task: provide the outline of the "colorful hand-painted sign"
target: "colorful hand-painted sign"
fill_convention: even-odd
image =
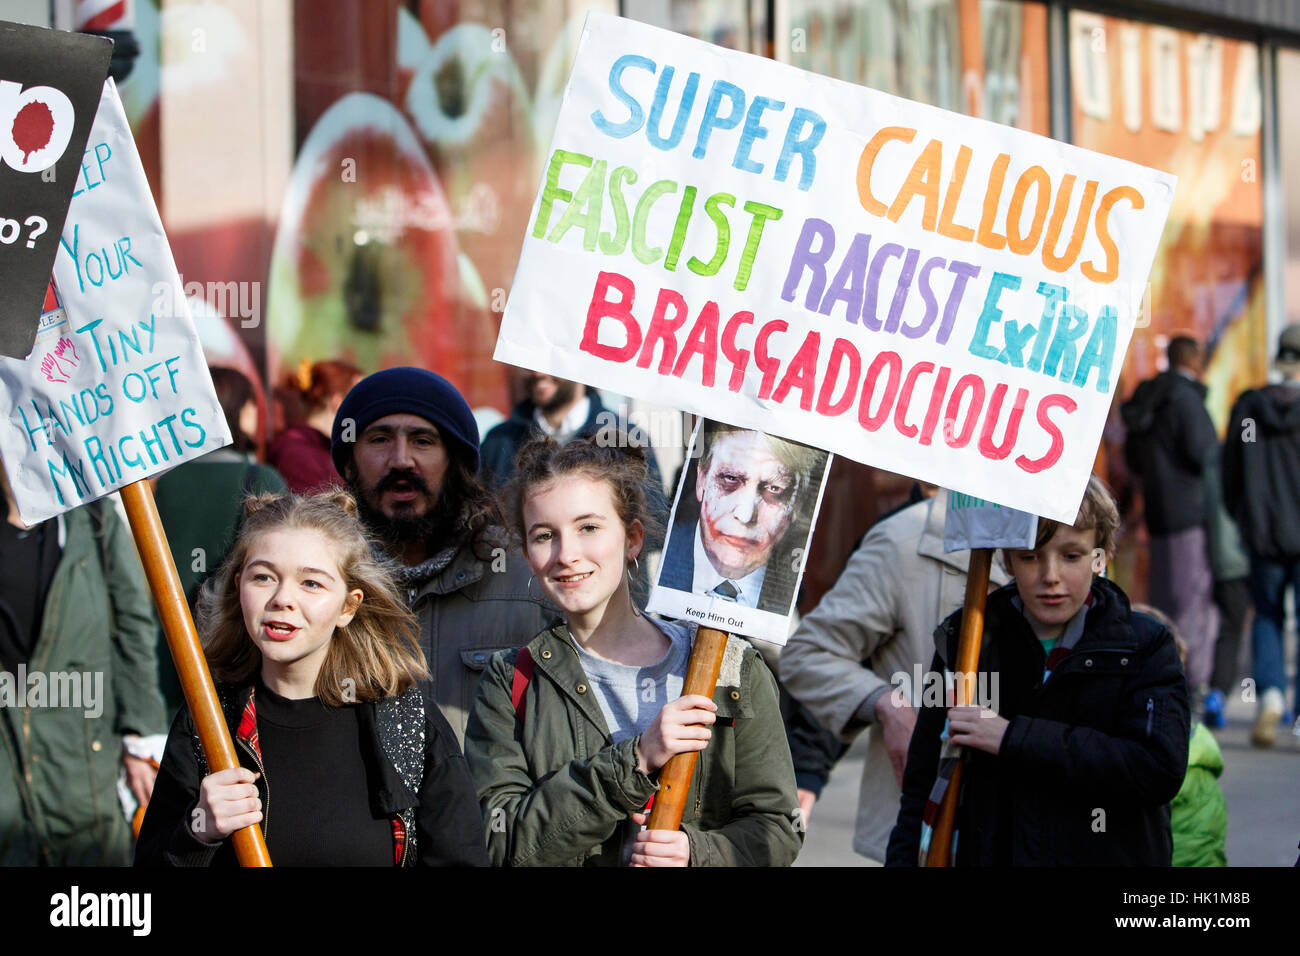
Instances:
[[[230,443],[231,439],[189,313],[188,304],[119,99],[112,80],[102,84],[103,92],[54,263],[54,288],[48,292],[32,352],[26,359],[0,358],[0,453],[23,521],[30,525]]]
[[[778,434],[1017,509],[1072,522],[1083,494],[1174,189],[1169,175],[1011,128],[926,106],[618,18],[592,14],[586,24],[498,338],[496,359],[660,402],[738,425]]]

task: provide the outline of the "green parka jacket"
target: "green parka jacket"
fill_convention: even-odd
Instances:
[[[1172,866],[1227,866],[1226,853],[1227,810],[1225,798],[1217,781],[1224,769],[1221,751],[1216,740],[1204,724],[1197,722],[1194,727],[1190,741],[1187,774],[1179,791],[1171,803],[1171,822],[1173,845]]]
[[[535,669],[522,702],[522,725],[511,701],[517,649],[494,655],[482,679],[466,732],[465,749],[483,812],[490,858],[495,866],[620,865],[632,813],[642,810],[659,784],[636,768],[635,737],[613,744],[598,703],[587,689],[587,678],[563,623],[539,633],[528,645]],[[779,711],[776,681],[750,644],[730,638],[714,698],[718,708],[713,737],[696,764],[681,828],[689,837],[692,866],[790,865],[800,850],[802,838],[793,767]]]
[[[47,596],[39,637],[26,670],[28,686],[34,689],[33,674],[43,674],[46,696],[41,706],[0,706],[0,865],[128,865],[132,839],[115,789],[122,762],[122,734],[162,734],[166,729],[155,654],[156,628],[152,604],[130,535],[109,501],[76,509],[58,518],[62,553]],[[103,565],[89,509],[102,507]],[[60,704],[71,698],[81,706],[53,706],[57,683]],[[72,686],[74,676],[83,699],[76,701]]]

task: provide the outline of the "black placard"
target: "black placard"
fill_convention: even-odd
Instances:
[[[113,44],[103,38],[0,21],[0,354],[23,359],[31,352],[65,218],[80,176],[83,154],[98,106]]]

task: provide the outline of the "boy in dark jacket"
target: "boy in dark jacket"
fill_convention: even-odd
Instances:
[[[1170,801],[1179,790],[1187,765],[1189,733],[1188,692],[1172,634],[1152,618],[1132,612],[1125,592],[1099,575],[1113,547],[1118,526],[1118,510],[1107,488],[1094,475],[1073,528],[1041,517],[1035,550],[1008,550],[1005,562],[1017,581],[989,596],[979,666],[986,705],[944,708],[939,701],[923,700],[909,750],[898,820],[890,839],[886,865],[915,865],[924,851],[945,781],[937,780],[943,736],[966,752],[958,814],[955,865],[1169,865],[1171,860]],[[951,615],[936,632],[935,673],[944,673],[956,659],[961,614]]]

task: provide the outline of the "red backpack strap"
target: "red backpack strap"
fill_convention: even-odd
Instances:
[[[523,700],[528,686],[532,679],[535,661],[526,646],[520,648],[517,654],[511,692],[512,705],[518,721],[521,726],[524,722]]]

